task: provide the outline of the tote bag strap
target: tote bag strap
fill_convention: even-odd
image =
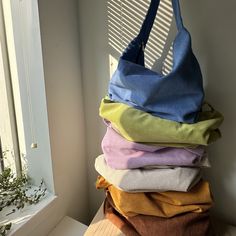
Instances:
[[[146,45],[147,42],[152,28],[153,24],[154,23],[157,12],[160,2],[160,0],[151,0],[151,2],[145,18],[142,25],[139,33],[137,37],[139,40],[139,41],[143,43],[143,45]]]
[[[142,43],[144,47],[145,47],[149,37],[153,24],[154,23],[157,12],[160,2],[160,0],[151,0],[151,2],[145,18],[142,25],[139,33],[137,37],[138,41]],[[177,30],[180,31],[183,27],[183,23],[180,9],[179,0],[172,0],[172,2],[173,10],[176,22]]]
[[[133,39],[124,51],[120,59],[124,59],[131,62],[144,66],[144,51],[147,42],[154,22],[156,17],[157,12],[160,2],[160,0],[151,0],[151,2],[140,30],[139,33],[136,38]],[[183,24],[180,11],[179,0],[172,0],[172,5],[177,27],[178,32],[179,31],[184,27]]]
[[[176,22],[177,30],[179,31],[183,29],[184,27],[182,18],[181,13],[180,7],[179,0],[172,0],[172,2],[173,10]]]

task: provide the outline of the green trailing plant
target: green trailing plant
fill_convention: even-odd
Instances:
[[[6,168],[0,175],[0,212],[5,208],[9,207],[10,211],[6,213],[6,217],[20,209],[23,209],[25,206],[30,205],[37,204],[42,198],[46,193],[46,189],[42,180],[40,184],[37,188],[33,189],[29,183],[29,179],[26,175],[22,173],[19,177],[12,173],[11,168]],[[4,225],[0,226],[0,236],[5,236],[10,229],[12,224],[11,223]]]
[[[2,236],[6,236],[9,230],[11,229],[12,223],[10,223],[0,226],[0,235]]]

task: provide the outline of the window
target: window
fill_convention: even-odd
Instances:
[[[0,15],[0,156],[1,160],[0,165],[0,171],[7,167],[11,168],[13,172],[17,173],[19,175],[21,168],[20,154],[18,142],[15,114],[11,82],[10,75],[9,63],[8,58],[6,41],[5,34],[3,14],[1,8]]]
[[[37,205],[33,205],[13,214],[8,215],[3,212],[0,220],[0,224],[8,222],[13,222],[12,232],[18,230],[22,224],[30,219],[49,204],[57,198],[54,195],[54,186],[52,169],[50,145],[44,79],[42,54],[37,0],[0,0],[0,159],[0,173],[4,168],[9,167],[19,176],[22,170],[27,173],[31,180],[32,188],[32,192],[35,186],[39,186],[43,178],[47,191],[46,197]]]
[[[22,169],[27,170],[28,175],[32,178],[33,183],[38,185],[43,178],[50,193],[54,191],[53,182],[50,145],[49,137],[45,90],[41,43],[38,10],[37,0],[16,0],[12,1],[6,0],[2,0],[0,12],[1,22],[0,26],[1,30],[0,73],[1,73],[0,86],[1,93],[0,98],[1,103],[0,120],[1,149],[2,149],[1,155],[6,157],[1,162],[1,169],[5,166],[11,167],[18,175]]]

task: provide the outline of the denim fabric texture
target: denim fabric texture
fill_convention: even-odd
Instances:
[[[132,40],[120,58],[117,69],[113,75],[109,85],[109,96],[112,101],[124,103],[141,110],[162,118],[185,123],[193,123],[197,121],[199,112],[201,108],[204,98],[204,94],[202,76],[199,64],[192,51],[191,44],[191,36],[183,24],[178,0],[172,0],[172,3],[178,32],[173,43],[173,67],[171,72],[166,75],[151,70],[145,67],[144,62],[144,48],[148,40],[149,35],[153,25],[159,5],[160,0],[151,0],[150,6],[140,31],[136,38]]]

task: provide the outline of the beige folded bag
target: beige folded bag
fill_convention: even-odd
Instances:
[[[178,191],[185,192],[189,190],[200,180],[201,176],[201,172],[199,168],[184,168],[178,167],[166,169],[135,169],[117,170],[113,169],[107,165],[105,160],[104,155],[100,155],[100,156],[96,158],[95,164],[95,168],[99,174],[103,176],[107,181],[115,186],[120,189],[127,192],[155,192],[174,191]]]

